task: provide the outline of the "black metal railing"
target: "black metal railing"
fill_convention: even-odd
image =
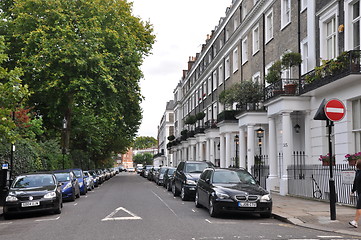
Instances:
[[[351,74],[361,74],[360,57],[361,50],[352,50],[347,52],[341,53],[336,59],[332,59],[327,61],[323,61],[322,65],[317,67],[303,76],[301,77],[304,79],[303,83],[301,87],[301,94],[302,94],[320,87]]]
[[[211,119],[205,122],[205,129],[216,128],[217,128],[217,121],[215,119]]]
[[[195,128],[195,134],[200,134],[205,132],[205,127],[203,126],[199,126]]]
[[[301,170],[299,166],[292,165],[288,167],[288,193],[292,195],[328,201],[329,199],[329,185],[330,171],[328,166],[323,166],[320,164],[316,165],[303,165]],[[337,202],[340,203],[354,206],[356,202],[356,198],[350,197],[350,193],[352,188],[352,179],[345,180],[345,175],[351,173],[355,170],[354,166],[350,166],[347,164],[336,164],[333,168],[333,177],[335,182],[336,190],[336,194]],[[299,172],[303,171],[303,178],[299,178]]]
[[[226,120],[231,121],[236,120],[236,117],[235,116],[241,112],[238,110],[225,110],[223,111],[217,115],[217,122],[228,121]]]
[[[300,93],[300,88],[304,85],[303,80],[297,79],[281,79],[281,80],[274,83],[264,88],[264,101],[266,101],[276,96],[283,95],[293,96],[301,94]]]

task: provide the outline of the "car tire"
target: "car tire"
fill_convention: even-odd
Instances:
[[[80,188],[79,191],[77,195],[76,194],[76,198],[80,198]]]
[[[76,198],[75,189],[72,189],[72,195],[70,199],[70,201],[73,201],[71,202],[75,201]]]
[[[180,196],[182,200],[183,201],[187,201],[188,199],[188,197],[185,191],[185,188],[182,184]]]
[[[171,191],[172,190],[172,186],[171,182],[168,182],[166,187],[168,191]]]
[[[176,188],[175,183],[173,183],[172,186],[172,192],[174,197],[175,195],[175,197],[179,195],[179,193]]]
[[[214,203],[211,197],[209,200],[209,215],[212,217],[216,217],[220,214],[219,213],[218,209],[214,206]]]
[[[61,214],[62,208],[61,210],[62,206],[62,203],[60,203],[59,202],[58,207],[55,211],[54,209],[54,214]]]
[[[196,191],[195,202],[195,207],[197,208],[201,208],[202,206],[199,202],[199,195],[198,191]]]
[[[264,213],[260,213],[260,216],[263,218],[269,218],[273,215],[272,214],[271,212],[268,212]]]

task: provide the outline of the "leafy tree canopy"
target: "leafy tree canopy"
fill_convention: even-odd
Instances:
[[[149,153],[144,153],[142,154],[137,154],[133,156],[133,161],[135,164],[152,165],[153,163],[153,154]]]
[[[149,148],[156,147],[158,142],[157,141],[154,137],[146,136],[141,136],[136,138],[133,144],[133,148],[136,149],[145,149]]]

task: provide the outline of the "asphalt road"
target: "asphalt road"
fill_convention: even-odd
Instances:
[[[39,214],[8,220],[0,219],[0,240],[13,240],[17,239],[36,240],[68,239],[77,240],[83,239],[92,240],[108,240],[113,239],[138,240],[184,240],[232,239],[350,239],[343,236],[302,228],[280,222],[274,218],[266,219],[261,218],[257,215],[235,215],[218,218],[211,218],[206,209],[197,209],[192,201],[183,202],[179,197],[175,198],[163,188],[134,173],[121,173],[111,179],[98,188],[73,202],[65,202],[61,215]]]

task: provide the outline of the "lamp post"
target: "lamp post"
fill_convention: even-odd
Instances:
[[[64,118],[62,122],[62,131],[63,129],[62,134],[63,138],[62,145],[62,156],[63,154],[62,161],[63,169],[65,169],[65,162],[64,158],[66,153],[66,143],[65,145],[66,140],[65,137],[66,139],[66,134],[65,134],[67,127],[67,121],[65,117]]]
[[[239,136],[237,135],[235,135],[234,139],[235,145],[235,149],[236,147],[235,152],[235,167],[238,168],[239,168],[238,153],[238,152]]]
[[[13,143],[11,143],[10,156],[10,166],[9,179],[9,183],[11,183],[13,174],[14,164],[14,160],[15,144]],[[15,121],[15,111],[12,111],[12,119],[14,123]]]
[[[258,168],[258,176],[260,182],[261,174],[262,157],[262,139],[264,135],[264,131],[261,127],[256,130],[256,131],[258,139],[259,154],[258,163],[257,162]]]

